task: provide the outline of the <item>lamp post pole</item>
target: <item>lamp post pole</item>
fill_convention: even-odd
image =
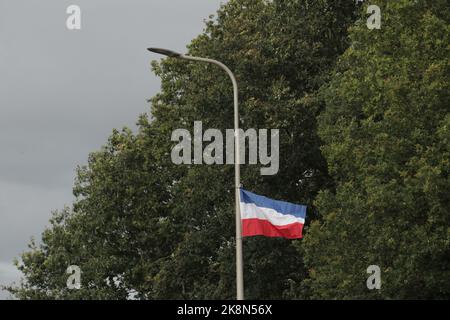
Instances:
[[[236,79],[231,70],[224,64],[216,60],[205,58],[184,55],[170,50],[158,48],[148,48],[149,51],[156,53],[165,55],[169,57],[192,61],[196,61],[210,63],[221,67],[229,76],[233,84],[234,100],[234,128],[235,146],[234,150],[235,170],[235,213],[236,235],[236,278],[237,300],[244,300],[243,262],[242,243],[242,232],[240,208],[239,198],[240,192],[240,163],[239,132],[239,119],[238,96],[238,87]]]

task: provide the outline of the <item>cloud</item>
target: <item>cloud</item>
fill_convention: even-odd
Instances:
[[[9,285],[15,282],[19,281],[21,274],[11,263],[0,262],[0,286],[3,285]],[[3,290],[0,290],[0,300],[9,299],[11,298],[11,295],[7,292]]]

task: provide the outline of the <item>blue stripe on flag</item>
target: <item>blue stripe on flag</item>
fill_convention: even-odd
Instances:
[[[272,209],[278,212],[283,214],[287,214],[291,215],[305,219],[306,213],[306,206],[294,204],[282,201],[275,200],[262,196],[253,193],[245,190],[241,188],[240,191],[240,201],[244,203],[254,203],[256,206],[266,208]]]

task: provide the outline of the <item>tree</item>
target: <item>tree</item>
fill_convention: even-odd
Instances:
[[[304,245],[306,264],[311,277],[306,281],[313,298],[350,299],[441,299],[450,297],[450,215],[450,189],[449,96],[450,12],[447,1],[378,1],[382,14],[381,30],[368,30],[363,17],[350,31],[352,44],[342,56],[330,81],[322,88],[317,102],[326,107],[320,117],[319,133],[324,142],[322,149],[336,188],[322,191],[317,198],[316,202],[321,218],[312,224],[306,236]],[[381,269],[382,290],[368,290],[366,285],[368,265],[378,265]]]
[[[336,59],[345,48],[347,27],[352,21],[354,7],[351,2],[331,2],[281,1],[268,4],[262,1],[230,1],[218,15],[217,21],[208,23],[206,34],[195,40],[190,47],[190,52],[195,55],[212,57],[224,62],[234,70],[240,83],[241,113],[242,124],[246,128],[279,128],[281,132],[281,161],[278,175],[271,177],[260,177],[258,167],[246,166],[242,167],[242,183],[247,188],[275,198],[310,204],[317,191],[327,183],[326,165],[319,151],[320,142],[316,134],[316,109],[309,108],[301,99],[320,87]],[[184,250],[167,262],[166,283],[161,287],[168,288],[174,284],[173,292],[185,292],[187,298],[216,297],[234,298],[234,253],[233,192],[233,167],[211,167],[207,169],[193,166],[178,186],[180,191],[177,195],[179,211],[189,217],[195,217],[194,225],[203,231],[191,235],[201,243],[217,242],[208,246],[208,252],[190,254],[192,243],[183,245]],[[166,61],[161,65],[156,65],[156,70],[163,80],[163,93],[153,101],[155,119],[177,124],[172,129],[183,127],[201,118],[205,127],[225,129],[233,127],[233,117],[231,89],[227,76],[210,65],[187,65],[182,61]],[[295,250],[293,243],[277,239],[245,239],[244,249],[246,292],[247,297],[262,298],[300,297],[304,294],[301,289],[301,282],[306,276],[301,256]],[[187,281],[175,283],[172,276],[174,265],[183,260],[196,260],[195,272],[184,266],[178,273]],[[212,275],[209,285],[205,286],[205,275]],[[198,295],[197,285],[205,288],[203,295]],[[278,265],[281,256],[287,262],[282,266]],[[218,238],[217,234],[224,235],[223,239]],[[190,236],[186,241],[193,242]],[[336,16],[346,17],[338,20]],[[204,200],[206,194],[209,201]],[[227,193],[223,192],[225,185]]]
[[[167,59],[153,65],[154,71],[162,80],[161,93],[152,99],[151,117],[141,116],[138,123],[139,131],[135,136],[127,128],[121,132],[115,131],[103,149],[90,155],[87,167],[79,167],[74,192],[78,199],[72,207],[55,214],[50,228],[43,233],[42,246],[32,246],[17,264],[26,277],[21,286],[9,290],[20,298],[68,298],[124,299],[132,295],[136,298],[233,298],[235,294],[234,251],[233,166],[176,166],[170,161],[171,133],[176,128],[191,128],[194,120],[202,120],[204,127],[222,129],[233,128],[231,89],[227,76],[213,66]],[[299,1],[231,0],[219,10],[216,18],[211,17],[204,32],[189,45],[189,54],[215,58],[225,63],[236,73],[240,85],[241,125],[245,128],[278,128],[281,132],[281,168],[277,176],[260,176],[258,166],[242,166],[242,180],[246,188],[283,200],[311,204],[318,191],[329,183],[325,161],[319,149],[320,141],[316,133],[316,115],[319,109],[308,103],[310,97],[324,83],[337,58],[347,47],[347,28],[354,20],[355,6],[352,1]],[[301,282],[308,276],[294,242],[260,238],[246,240],[244,244],[245,260],[246,294],[249,298],[291,298],[306,297]],[[73,264],[80,266],[82,273],[82,288],[78,291],[66,290],[66,268]],[[316,214],[312,208],[308,214],[313,218]]]

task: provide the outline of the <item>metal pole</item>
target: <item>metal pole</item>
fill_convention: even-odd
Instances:
[[[205,58],[182,55],[176,57],[179,58],[194,61],[198,61],[210,63],[217,65],[227,72],[233,83],[234,99],[234,108],[235,152],[235,207],[236,240],[236,278],[237,300],[244,300],[243,264],[242,241],[242,230],[239,199],[240,193],[240,162],[239,129],[239,120],[238,97],[238,87],[236,78],[230,69],[222,63],[216,60]]]

